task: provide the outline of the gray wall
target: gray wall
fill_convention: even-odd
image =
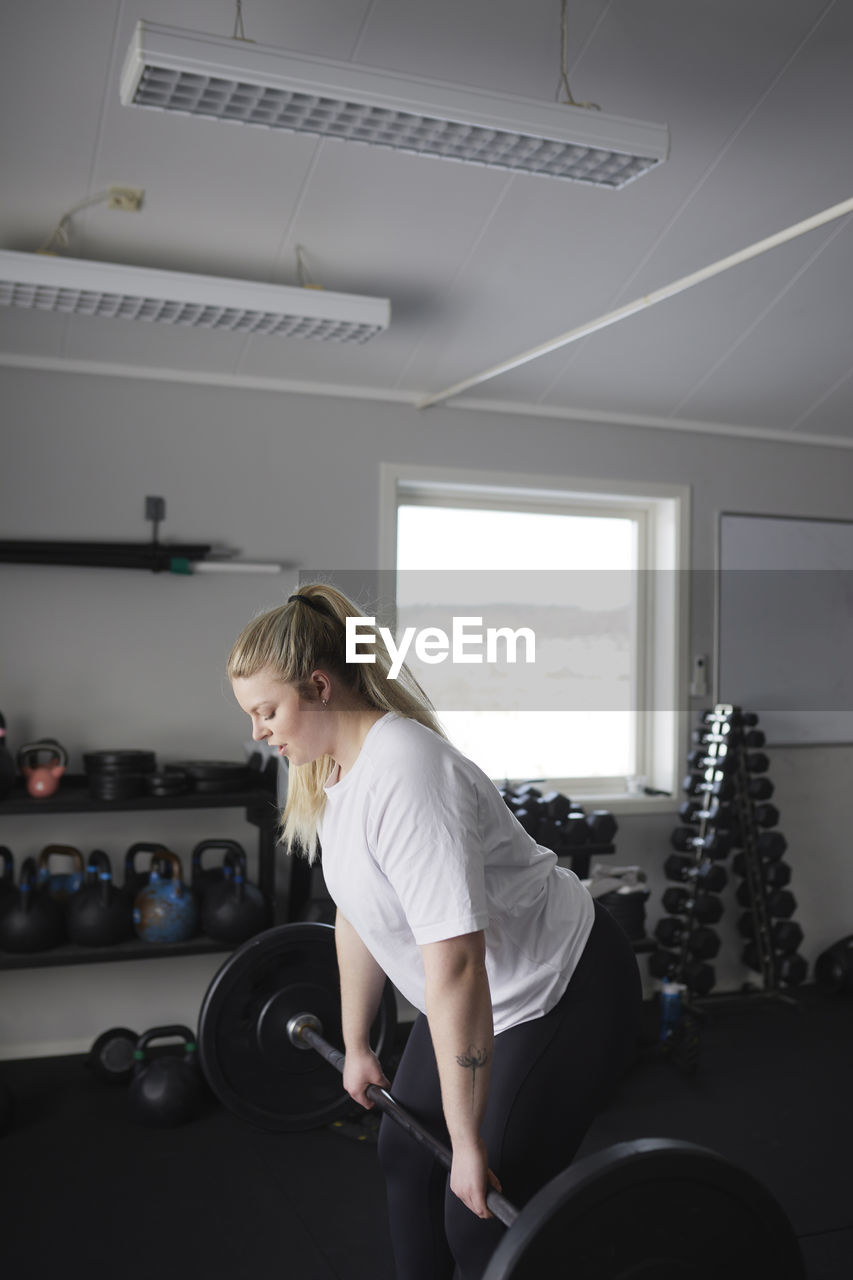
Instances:
[[[306,568],[365,570],[377,564],[379,463],[403,462],[559,476],[691,484],[693,567],[711,569],[719,510],[852,517],[853,452],[640,428],[574,423],[438,408],[425,413],[395,405],[64,373],[0,372],[5,423],[0,491],[0,536],[145,540],[143,497],[161,493],[168,503],[164,539],[227,543],[251,558],[288,560]],[[74,769],[89,747],[144,746],[173,757],[237,758],[248,728],[222,678],[222,661],[246,618],[288,594],[298,570],[278,578],[150,575],[137,572],[0,566],[0,700],[13,746],[34,736],[53,735],[70,747]],[[192,1022],[217,960],[203,957],[0,973],[0,1057],[80,1051],[103,1029],[118,1022],[139,1029],[174,1020]],[[844,843],[846,789],[853,749],[809,747],[774,751],[771,767],[791,856],[807,959],[853,927],[853,867]],[[236,813],[91,816],[3,820],[0,838],[21,859],[52,840],[119,853],[135,839],[162,839],[183,855],[204,835],[232,835],[252,846],[254,833]],[[650,876],[649,923],[660,915],[661,867],[680,796],[668,814],[621,813],[616,864],[640,863]],[[712,574],[695,575],[691,604],[691,652],[713,653]],[[718,985],[735,988],[750,976],[737,962],[736,906],[729,893]]]

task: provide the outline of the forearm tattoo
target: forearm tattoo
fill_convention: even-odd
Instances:
[[[472,1073],[472,1106],[475,1100],[476,1080],[476,1072],[487,1065],[491,1056],[490,1050],[483,1048],[479,1049],[471,1045],[465,1053],[456,1056],[456,1062],[462,1069],[470,1069]]]

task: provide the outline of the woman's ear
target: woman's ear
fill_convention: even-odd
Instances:
[[[311,673],[310,681],[318,700],[325,706],[329,699],[331,691],[331,682],[328,675],[323,671],[318,669]]]

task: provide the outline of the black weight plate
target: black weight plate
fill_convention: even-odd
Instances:
[[[109,750],[83,753],[84,767],[87,773],[146,773],[154,771],[156,767],[156,753],[144,750],[128,749],[124,750]]]
[[[275,927],[247,941],[225,963],[214,978],[201,1006],[198,1041],[201,1066],[211,1088],[225,1107],[257,1127],[274,1131],[298,1131],[326,1125],[350,1112],[355,1104],[343,1090],[340,1073],[315,1052],[295,1047],[286,1034],[286,1023],[295,1014],[311,1012],[321,1021],[324,1037],[338,1047],[342,1042],[338,972],[332,925],[297,923]],[[377,1055],[388,1048],[396,1027],[395,998],[389,983],[371,1037]]]
[[[190,788],[194,793],[211,795],[222,794],[228,794],[236,790],[240,790],[254,785],[256,776],[246,771],[224,779],[191,779]]]
[[[247,764],[239,762],[217,761],[182,761],[180,766],[195,780],[223,781],[235,778],[241,778],[249,771]]]
[[[539,1280],[563,1270],[574,1280],[750,1280],[765,1276],[778,1280],[805,1280],[805,1272],[796,1236],[780,1206],[760,1182],[716,1153],[690,1143],[663,1139],[643,1139],[616,1145],[574,1163],[532,1198],[496,1249],[482,1280]]]

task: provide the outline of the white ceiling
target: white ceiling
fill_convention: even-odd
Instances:
[[[292,284],[297,283],[296,245],[303,245],[312,279],[332,290],[388,296],[393,307],[390,330],[362,347],[0,309],[0,361],[47,367],[126,367],[247,381],[268,379],[413,401],[595,318],[853,195],[853,5],[847,0],[569,0],[569,80],[576,100],[594,100],[609,114],[669,123],[672,158],[620,192],[121,106],[117,79],[137,19],[230,37],[236,14],[231,0],[28,0],[5,8],[0,70],[1,249],[35,250],[70,206],[114,184],[145,188],[143,211],[124,215],[99,204],[74,218],[71,251],[75,256]],[[485,383],[466,397],[532,412],[658,421],[853,443],[853,228],[849,215],[583,340]],[[261,43],[553,102],[560,70],[560,0],[243,0],[245,35]]]

